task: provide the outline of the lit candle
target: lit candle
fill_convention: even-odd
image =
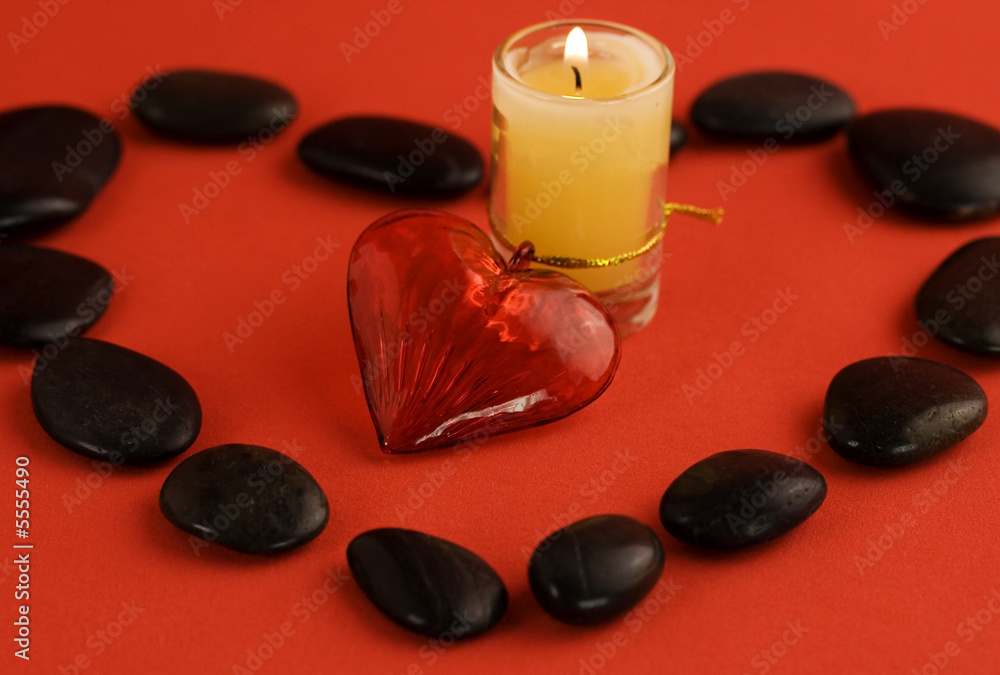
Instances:
[[[664,45],[645,33],[618,24],[584,21],[547,23],[528,28],[507,39],[496,52],[493,64],[493,121],[490,219],[501,245],[531,240],[537,255],[605,260],[642,249],[662,228],[669,144],[674,62]],[[638,330],[654,316],[658,296],[661,247],[657,246],[632,260],[604,268],[562,270],[593,290],[611,310],[624,336]]]

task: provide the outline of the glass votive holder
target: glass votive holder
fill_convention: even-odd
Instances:
[[[490,225],[499,248],[509,253],[523,241],[532,241],[538,258],[570,258],[572,267],[561,269],[595,293],[611,311],[623,336],[636,332],[652,320],[658,301],[662,245],[650,245],[663,227],[675,61],[665,46],[644,32],[618,24],[586,20],[549,22],[524,29],[503,41],[493,59],[493,115],[491,157]]]

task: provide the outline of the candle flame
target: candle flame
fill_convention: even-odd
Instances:
[[[587,64],[589,50],[586,36],[583,30],[579,27],[574,27],[569,34],[566,40],[564,54],[564,63],[571,66],[583,66]]]

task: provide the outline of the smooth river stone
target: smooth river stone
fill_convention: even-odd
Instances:
[[[240,74],[203,70],[180,70],[164,74],[158,83],[138,88],[131,103],[139,120],[152,131],[178,140],[205,143],[239,143],[253,139],[259,142],[268,142],[297,116],[298,108],[293,95],[280,85],[255,77]]]
[[[671,124],[670,145],[670,155],[672,156],[684,146],[685,146],[688,140],[688,131],[685,125],[678,120],[674,119]]]
[[[807,464],[789,456],[762,450],[731,450],[712,455],[692,465],[673,481],[664,493],[660,506],[660,518],[666,530],[677,538],[694,545],[711,549],[737,549],[770,541],[788,532],[803,522],[817,510],[825,499],[827,488],[823,475]]]
[[[102,316],[112,297],[114,283],[110,274],[99,265],[89,260],[56,250],[7,244],[0,246],[0,343],[17,347],[28,347],[49,342],[61,342],[69,336],[75,336],[93,324]]]
[[[166,479],[160,491],[159,506],[166,519],[182,530],[202,539],[241,552],[253,554],[273,554],[292,549],[313,539],[321,533],[329,520],[329,507],[325,493],[310,473],[290,456],[262,446],[242,444],[224,444],[195,453],[176,466]]]
[[[843,90],[830,82],[808,75],[788,72],[753,72],[730,77],[714,84],[699,95],[691,109],[691,121],[706,134],[726,140],[761,140],[772,139],[779,144],[813,142],[830,138],[855,116],[854,100]]]
[[[195,392],[183,377],[162,363],[134,351],[103,341],[87,338],[72,338],[62,347],[50,346],[56,354],[50,355],[47,347],[36,360],[31,383],[31,395],[34,412],[42,428],[57,442],[80,454],[119,465],[141,465],[163,461],[184,451],[194,442],[200,430],[202,418],[201,408]]]
[[[924,109],[894,109],[875,112],[859,118],[847,129],[848,148],[855,165],[876,189],[912,215],[930,219],[958,221],[991,217],[1000,211],[1000,130],[960,115]]]
[[[971,241],[952,253],[927,279],[917,294],[915,307],[917,316],[929,333],[952,346],[975,353],[992,356],[1000,356],[1000,237],[990,237]]]
[[[467,191],[479,184],[484,174],[483,160],[477,149],[465,139],[428,125],[395,118],[371,116],[343,117],[314,129],[302,139],[298,147],[298,155],[303,163],[318,174],[381,192],[403,195],[431,197],[453,196]]]
[[[656,584],[664,566],[664,553],[658,537],[648,526],[632,518],[621,515],[599,515],[581,520],[553,533],[538,545],[529,561],[528,572],[530,589],[543,609],[558,620],[572,624],[593,624],[607,621],[624,613],[637,604]]]
[[[851,461],[871,465],[904,465],[935,455],[954,445],[974,432],[986,418],[988,406],[985,392],[970,376],[947,365],[919,358],[877,357],[853,363],[836,374],[827,391],[824,409],[824,422],[828,432],[828,442],[838,454]]]
[[[449,541],[416,531],[394,528],[382,528],[364,532],[353,539],[347,549],[347,559],[352,575],[364,593],[380,611],[404,628],[435,639],[448,635],[455,639],[468,638],[486,631],[499,621],[507,608],[508,594],[504,583],[490,565],[474,553]]]
[[[110,123],[80,109],[64,106],[40,106],[10,110],[0,114],[0,233],[23,234],[65,222],[83,213],[113,174],[119,162],[121,151],[119,136]]]

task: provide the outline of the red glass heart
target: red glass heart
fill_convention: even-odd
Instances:
[[[526,261],[508,267],[484,233],[471,223],[451,214],[426,211],[400,211],[381,218],[363,232],[352,249],[348,273],[349,312],[366,397],[382,450],[391,453],[414,452],[472,441],[480,443],[490,436],[551,422],[571,414],[595,400],[610,383],[620,361],[620,335],[603,305],[588,290],[561,273],[526,269]]]

